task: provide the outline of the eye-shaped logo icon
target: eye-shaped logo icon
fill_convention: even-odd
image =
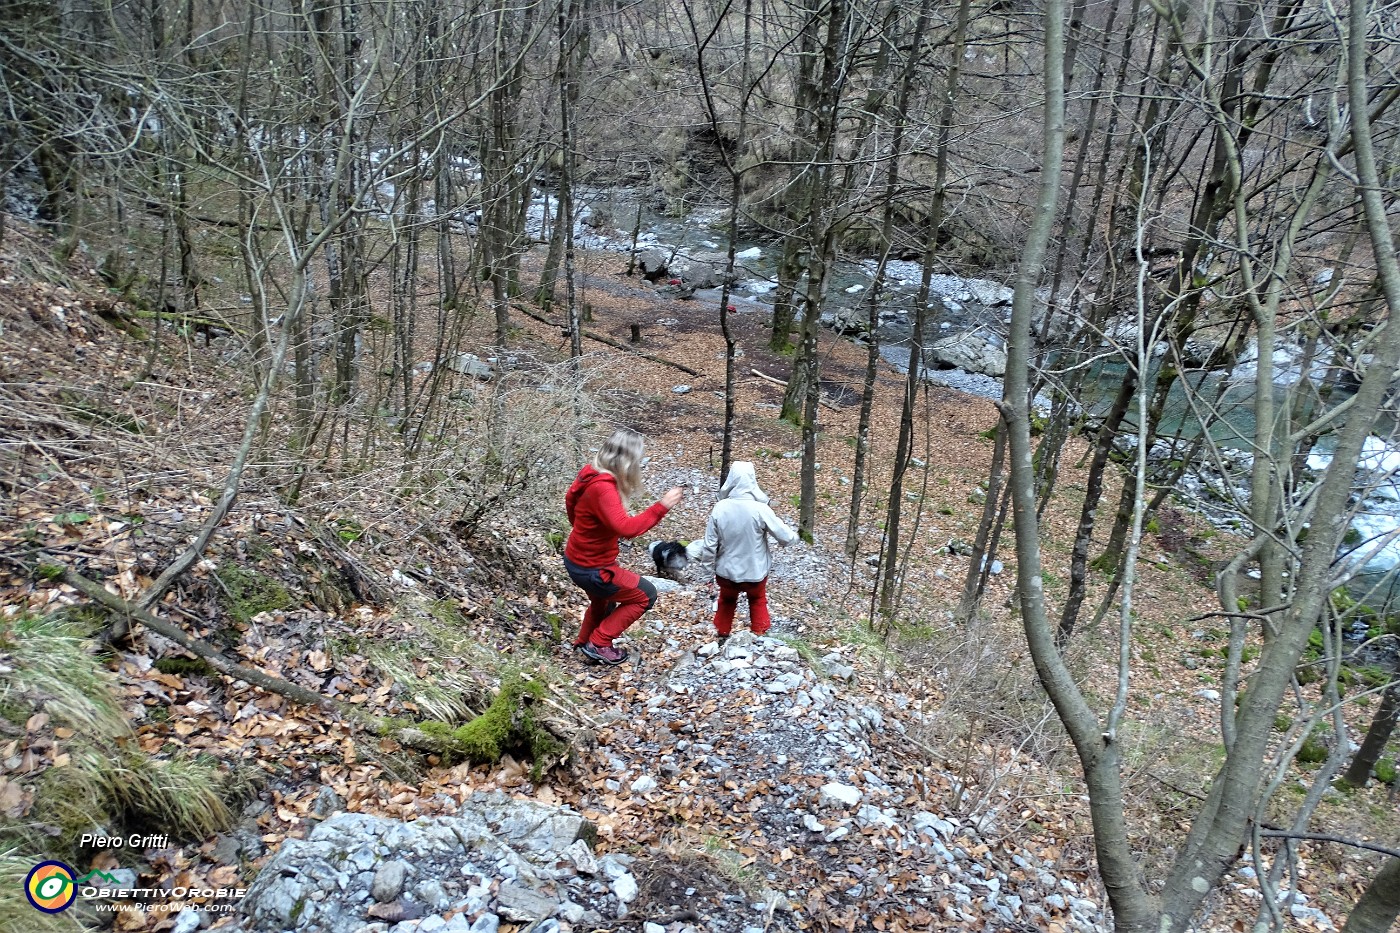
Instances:
[[[61,861],[46,861],[34,866],[25,879],[25,893],[32,906],[45,913],[58,913],[68,908],[78,896],[73,869]]]

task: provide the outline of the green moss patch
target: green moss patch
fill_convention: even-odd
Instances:
[[[219,568],[216,574],[224,589],[223,601],[230,614],[240,623],[246,624],[259,613],[284,609],[296,604],[293,596],[281,582],[267,575],[233,566]]]
[[[1318,764],[1328,760],[1328,748],[1322,739],[1318,735],[1314,734],[1305,739],[1296,756],[1298,762],[1306,764]]]
[[[202,658],[176,657],[159,658],[154,664],[155,669],[162,673],[179,676],[208,676],[216,673],[211,665]]]
[[[417,727],[428,735],[452,743],[451,753],[476,763],[494,763],[507,753],[528,758],[533,762],[532,775],[538,780],[547,766],[566,752],[568,747],[538,720],[534,702],[545,695],[545,686],[537,681],[511,677],[502,683],[501,689],[485,711],[470,721],[454,728],[441,722],[424,722]]]

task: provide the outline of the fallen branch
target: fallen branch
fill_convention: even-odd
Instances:
[[[168,565],[148,588],[136,598],[134,606],[145,611],[155,605],[180,576],[189,570],[200,557],[215,532],[230,512],[240,490],[244,471],[277,379],[281,372],[290,344],[290,340],[307,300],[306,276],[303,272],[294,275],[294,286],[287,308],[281,333],[244,424],[243,434],[234,456],[219,499],[200,527],[193,542]],[[125,637],[124,618],[119,619],[112,632],[112,642]]]
[[[639,350],[633,346],[592,331],[583,331],[582,336],[586,338],[638,356],[652,362],[671,367],[697,378],[703,374],[683,364]],[[557,322],[552,321],[523,305],[515,304],[516,309],[537,321],[552,327],[563,327]]]
[[[1377,844],[1328,834],[1291,832],[1286,830],[1260,829],[1260,835],[1269,838],[1281,838],[1305,841],[1334,843],[1380,853],[1396,858],[1400,858],[1400,849]]]
[[[190,635],[177,625],[154,615],[71,569],[62,568],[60,579],[90,599],[108,608],[128,622],[135,621],[178,644],[186,650],[209,663],[219,673],[283,696],[300,703],[341,713],[348,718],[375,725],[380,721],[354,707],[264,672],[232,661],[211,645]],[[46,566],[40,573],[51,572]]]
[[[475,748],[455,739],[451,734],[431,733],[417,726],[409,726],[379,717],[359,708],[259,670],[236,663],[208,643],[185,632],[182,628],[145,610],[71,569],[48,565],[40,568],[40,574],[61,580],[93,601],[106,607],[129,622],[138,622],[205,661],[219,673],[302,704],[340,714],[347,720],[379,735],[389,734],[406,747],[427,753],[466,759],[476,756]],[[579,730],[555,719],[537,717],[535,721],[559,741],[563,751],[558,760],[543,762],[540,767],[548,768],[568,761]],[[560,712],[568,714],[559,704],[551,702],[541,689],[538,698]]]
[[[246,336],[246,332],[223,320],[184,312],[162,311],[136,309],[132,313],[136,319],[146,319],[163,320],[200,328],[223,330],[238,336]]]

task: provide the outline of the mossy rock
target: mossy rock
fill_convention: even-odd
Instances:
[[[1384,784],[1391,785],[1395,784],[1397,777],[1397,771],[1395,759],[1383,759],[1378,761],[1373,770],[1373,777],[1378,781]]]
[[[1326,745],[1318,735],[1314,734],[1309,736],[1304,741],[1296,756],[1297,761],[1304,764],[1319,764],[1326,761],[1328,757],[1328,750]]]
[[[1089,563],[1089,567],[1094,570],[1103,573],[1112,573],[1117,570],[1118,559],[1116,555],[1109,552],[1105,552],[1092,559]]]
[[[281,582],[271,576],[233,566],[226,566],[215,572],[226,591],[223,595],[223,602],[234,619],[241,623],[246,624],[259,613],[284,609],[296,604],[293,596]]]

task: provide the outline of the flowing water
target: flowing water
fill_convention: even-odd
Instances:
[[[1207,470],[1189,480],[1180,492],[1209,516],[1233,515],[1238,524],[1239,504],[1247,501],[1254,421],[1255,359],[1247,349],[1232,371],[1190,372],[1177,382],[1168,397],[1158,434],[1185,446],[1200,435],[1205,424],[1225,466],[1224,472]],[[1351,530],[1339,562],[1353,574],[1348,588],[1376,608],[1400,607],[1400,586],[1396,582],[1400,548],[1400,447],[1374,436],[1369,438],[1356,474]],[[934,273],[930,291],[941,300],[934,304],[929,340],[975,331],[995,347],[1004,337],[1012,289],[1002,282]],[[724,210],[695,210],[683,219],[664,216],[642,204],[638,249],[655,251],[680,262],[723,263],[728,246]],[[636,199],[619,191],[589,190],[579,192],[580,218],[574,234],[579,248],[625,252],[632,248],[632,227],[638,216]],[[902,371],[908,366],[910,322],[922,268],[917,261],[890,261],[880,299],[882,356]],[[741,239],[736,245],[738,269],[730,300],[739,312],[766,312],[771,306],[779,254],[773,242]],[[829,318],[847,310],[861,318],[877,265],[873,260],[844,259],[834,263],[828,279],[825,306]],[[1081,402],[1091,414],[1105,414],[1128,369],[1120,359],[1097,362],[1085,379]],[[930,370],[929,380],[984,397],[1001,397],[1000,379],[956,370]],[[1290,385],[1302,379],[1320,380],[1323,371],[1301,372],[1297,348],[1283,348],[1274,356],[1276,404],[1285,403]],[[542,238],[556,203],[541,192],[530,208],[530,233]],[[1330,437],[1319,441],[1306,465],[1316,473],[1329,467],[1333,442]],[[1389,417],[1382,427],[1393,438],[1395,421]],[[1159,359],[1147,375],[1155,379]],[[1333,405],[1346,394],[1334,393]]]

